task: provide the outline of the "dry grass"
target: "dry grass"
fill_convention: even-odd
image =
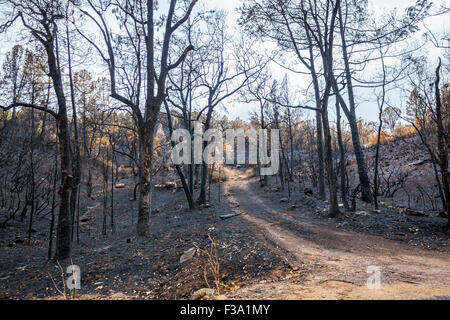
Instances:
[[[204,249],[199,247],[195,245],[200,255],[206,257],[208,263],[204,267],[204,279],[208,287],[211,288],[210,282],[208,280],[208,274],[213,278],[213,282],[218,294],[221,294],[225,290],[230,288],[220,280],[223,278],[221,277],[220,264],[218,249],[217,250],[218,245],[214,238],[209,234],[208,235],[209,245]]]
[[[212,178],[212,181],[215,183],[220,182],[224,182],[228,180],[228,178],[224,170],[223,171],[223,167],[216,167],[214,170]]]
[[[256,176],[256,170],[254,168],[250,168],[245,171],[245,175],[247,178],[251,178],[255,176]]]

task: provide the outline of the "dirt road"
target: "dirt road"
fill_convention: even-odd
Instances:
[[[279,246],[285,254],[285,258],[295,269],[297,274],[284,280],[273,282],[262,282],[241,288],[233,293],[229,298],[244,299],[413,299],[446,298],[450,297],[450,254],[446,252],[428,251],[377,236],[338,230],[300,216],[294,218],[281,210],[279,205],[258,194],[256,178],[248,178],[241,171],[227,168],[228,180],[225,187],[230,204],[244,214],[234,219],[244,219],[252,223],[256,230],[255,235],[270,246]]]

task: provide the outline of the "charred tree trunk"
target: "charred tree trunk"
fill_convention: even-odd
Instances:
[[[137,230],[138,236],[145,237],[148,235],[149,219],[151,208],[151,191],[152,175],[153,153],[153,136],[155,124],[148,121],[141,130],[140,135],[141,152],[140,163],[139,205],[138,214]]]
[[[365,202],[371,203],[373,199],[365,160],[363,152],[361,147],[359,134],[357,125],[355,109],[355,102],[350,65],[345,35],[345,30],[343,20],[341,7],[339,7],[339,24],[342,47],[343,60],[345,68],[346,82],[349,101],[350,108],[348,109],[340,93],[336,92],[337,96],[345,113],[350,125],[353,145],[355,156],[357,163],[361,190],[362,200]]]
[[[324,163],[324,157],[323,136],[322,117],[321,113],[318,111],[316,111],[316,141],[318,160],[318,173],[317,173],[319,192],[319,196],[321,199],[325,199],[325,186]],[[315,72],[315,67],[312,59],[311,68],[315,94],[316,106],[319,110],[321,107],[321,100],[319,88],[319,84],[317,76]],[[313,57],[312,49],[310,49],[310,55]]]
[[[266,129],[265,119],[264,114],[264,104],[260,102],[260,107],[261,125],[261,129]],[[263,180],[262,186],[264,186],[264,187],[268,185],[268,175],[264,175]],[[261,165],[258,157],[258,161],[260,168],[261,166]],[[234,146],[233,147],[234,149]]]
[[[57,144],[56,142],[55,151],[55,163],[54,170],[53,189],[52,196],[51,213],[51,217],[49,235],[48,257],[48,261],[49,260],[51,259],[52,251],[53,238],[54,226],[55,218],[56,198],[56,188],[58,172],[57,166],[58,158],[57,149]]]
[[[58,103],[58,108],[57,125],[59,142],[61,185],[58,193],[60,198],[57,229],[56,242],[56,247],[55,260],[61,260],[67,258],[71,255],[71,230],[69,204],[70,204],[70,191],[72,183],[70,152],[70,143],[68,127],[67,110],[66,101],[63,88],[63,84],[59,66],[55,53],[54,42],[54,38],[45,43],[45,48],[47,53],[49,69]],[[55,51],[58,51],[57,46]]]
[[[324,78],[326,85],[320,110],[322,115],[325,149],[325,162],[327,170],[327,174],[329,190],[329,198],[330,203],[329,216],[334,219],[340,215],[337,197],[337,192],[335,174],[333,164],[332,142],[328,116],[328,101],[331,93],[331,89],[335,81],[333,70],[333,51],[334,29],[334,25],[336,14],[340,7],[340,0],[337,0],[331,16],[331,29],[329,34],[325,41],[324,48],[322,55],[322,59],[324,68]],[[336,89],[335,91],[336,95],[338,92]]]
[[[380,144],[382,128],[383,123],[382,118],[382,110],[381,108],[379,115],[379,124],[377,132],[377,141],[376,148],[375,161],[374,176],[373,180],[374,188],[373,193],[374,207],[377,211],[379,207],[378,202],[378,191],[379,181],[378,172],[379,162]]]
[[[379,204],[378,206],[379,177],[378,175],[380,147],[381,138],[383,123],[383,110],[385,102],[386,94],[386,75],[387,75],[384,57],[383,51],[380,45],[380,52],[383,74],[382,93],[381,100],[377,98],[379,109],[379,124],[377,134],[377,140],[375,160],[375,165],[373,183],[374,184],[373,197],[375,210],[378,210]]]
[[[111,137],[110,135],[111,153],[111,189],[110,208],[110,225],[112,234],[116,233],[115,232],[114,210],[114,184],[115,186],[114,177],[115,179],[114,172],[114,162],[115,158],[114,149],[112,145]],[[116,177],[117,179],[117,174]]]
[[[70,202],[70,211],[72,222],[72,228],[71,237],[73,242],[74,237],[73,235],[74,231],[75,215],[76,205],[78,197],[79,184],[81,180],[81,160],[79,140],[78,122],[77,113],[75,102],[75,96],[73,80],[72,73],[72,64],[70,42],[70,38],[69,34],[68,25],[66,25],[67,46],[68,54],[68,63],[69,79],[71,100],[72,110],[72,118],[74,137],[74,145],[72,151],[73,157],[72,168],[73,176],[71,189]]]
[[[345,156],[345,152],[343,140],[342,141],[341,120],[340,107],[338,102],[336,102],[337,125],[337,135],[339,147],[340,157],[340,185],[341,196],[345,210],[349,210],[350,209],[348,201],[347,192],[346,173]]]
[[[327,174],[329,190],[330,203],[329,216],[333,218],[339,217],[339,212],[337,196],[337,190],[336,186],[335,175],[333,166],[332,151],[332,146],[330,130],[329,125],[327,105],[322,106],[322,114],[323,126],[325,138],[325,162],[327,170]]]
[[[291,112],[289,107],[288,110],[288,122],[289,132],[290,152],[290,170],[289,174],[290,178],[290,181],[293,181],[294,177],[294,172],[293,174],[294,168],[294,150],[293,141],[292,122],[292,117]]]
[[[201,176],[200,195],[198,201],[199,204],[205,204],[206,202],[206,186],[208,171],[208,166],[204,159],[203,158],[201,169]],[[204,130],[207,131],[210,127],[210,123],[212,115],[213,108],[209,106],[208,111],[206,118],[205,126]],[[205,147],[206,147],[207,143],[203,141],[203,151]]]
[[[444,128],[442,116],[442,107],[440,91],[439,83],[440,81],[440,75],[441,61],[439,58],[439,63],[436,72],[435,89],[436,111],[437,125],[438,143],[439,157],[441,170],[443,189],[446,200],[447,208],[447,215],[449,220],[447,226],[450,230],[450,190],[448,172],[448,146],[445,140],[446,133]]]
[[[321,199],[325,199],[325,182],[324,163],[324,159],[323,136],[323,132],[322,121],[320,113],[316,115],[316,140],[318,160],[318,171],[317,175],[319,192],[319,196]]]
[[[192,183],[192,178],[190,178],[190,186],[187,185],[186,179],[180,166],[181,165],[175,165],[176,170],[179,177],[181,181],[183,189],[185,193],[188,203],[189,207],[192,211],[195,207],[194,201],[192,196],[191,187]],[[169,108],[167,104],[167,102],[164,102],[165,106],[167,115],[169,132],[172,137],[173,131],[173,125],[171,116]],[[190,163],[189,168],[189,176],[191,176],[192,170],[192,166]],[[175,143],[176,142],[172,141],[171,142],[172,147],[175,147]],[[192,149],[191,151],[191,155],[193,155]],[[193,185],[192,188],[193,190]]]
[[[145,237],[148,235],[149,223],[151,208],[152,179],[153,165],[154,134],[158,117],[163,100],[159,98],[149,98],[146,104],[145,120],[139,126],[140,162],[139,203],[138,213],[137,232],[138,236]]]
[[[36,203],[36,194],[35,196],[36,190],[35,175],[34,152],[34,144],[35,124],[34,109],[31,109],[31,123],[30,146],[30,156],[31,190],[30,195],[31,207],[29,219],[28,234],[28,241],[31,241],[32,228],[35,211]],[[33,86],[32,99],[34,104],[34,84]]]

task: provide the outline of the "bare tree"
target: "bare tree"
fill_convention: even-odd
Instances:
[[[67,106],[63,88],[63,84],[58,54],[58,20],[65,18],[65,11],[61,1],[48,0],[37,3],[26,2],[10,0],[2,1],[2,5],[6,5],[8,9],[6,21],[0,28],[0,31],[4,31],[8,27],[12,25],[15,21],[19,21],[45,49],[47,56],[47,62],[58,104],[58,112],[49,109],[45,106],[41,106],[17,101],[12,103],[8,107],[1,107],[6,110],[16,107],[32,108],[46,112],[54,117],[57,121],[58,131],[61,174],[61,185],[59,193],[60,197],[57,233],[56,250],[55,259],[63,259],[69,257],[71,252],[71,230],[69,205],[70,203],[70,192],[72,181],[70,155],[69,146],[70,142],[67,115]]]
[[[384,58],[385,53],[384,53],[382,48],[380,46],[380,52],[382,68],[382,90],[381,94],[377,98],[377,102],[379,111],[378,118],[379,122],[377,132],[377,137],[375,158],[373,183],[374,187],[373,194],[374,206],[377,211],[378,209],[378,190],[379,182],[378,171],[380,152],[380,144],[381,136],[383,125],[383,113],[385,105],[386,95],[386,87],[387,71]]]
[[[258,110],[256,113],[259,120],[260,129],[266,129],[269,121],[267,121],[266,117],[267,109],[269,103],[271,90],[270,83],[271,78],[268,69],[262,71],[260,75],[252,83],[248,82],[245,88],[241,92],[242,100],[247,103],[257,102],[258,106]],[[262,183],[262,186],[267,186],[268,182],[268,176],[264,175]],[[262,166],[258,160],[258,167]]]
[[[448,160],[448,138],[447,131],[444,127],[442,104],[440,90],[440,81],[441,59],[439,59],[439,63],[435,71],[436,75],[436,79],[434,84],[435,92],[436,114],[437,129],[438,143],[438,157],[440,161],[441,172],[443,188],[447,206],[447,214],[449,222],[447,226],[450,230],[450,188],[449,183]]]
[[[217,107],[227,99],[231,97],[245,87],[248,82],[254,81],[256,76],[265,65],[258,62],[256,55],[248,54],[251,51],[249,43],[245,44],[243,40],[235,41],[228,35],[226,24],[226,16],[224,12],[218,11],[208,25],[208,32],[204,40],[206,43],[210,43],[210,46],[204,47],[204,55],[208,57],[203,65],[204,70],[201,74],[200,86],[206,91],[205,106],[199,112],[196,120],[200,120],[201,116],[206,112],[204,120],[204,130],[210,130],[213,113]],[[207,165],[204,159],[201,168],[201,177],[200,194],[198,200],[198,204],[204,204],[206,200]],[[205,148],[207,143],[205,140],[203,143]]]
[[[268,0],[261,3],[258,1],[247,1],[243,7],[240,23],[251,34],[259,35],[276,42],[280,48],[289,53],[293,53],[300,63],[305,66],[310,76],[313,85],[315,104],[316,109],[321,109],[321,102],[320,71],[317,66],[315,48],[306,25],[306,20],[304,14],[300,13],[309,5],[304,1],[281,2],[273,0]],[[325,185],[322,120],[320,112],[316,110],[316,139],[318,159],[318,174],[319,196],[325,198]]]
[[[140,166],[140,187],[137,232],[140,237],[148,235],[149,219],[151,208],[151,189],[153,154],[153,137],[162,104],[166,96],[166,80],[170,71],[178,67],[193,48],[192,44],[186,47],[182,54],[174,60],[170,60],[170,54],[171,40],[174,34],[188,19],[198,0],[186,1],[179,5],[177,0],[170,1],[165,19],[162,39],[157,39],[155,14],[157,6],[153,0],[132,3],[128,1],[110,1],[106,3],[102,1],[87,0],[90,10],[79,9],[96,25],[102,34],[102,44],[96,42],[80,30],[80,34],[94,47],[108,67],[110,77],[111,93],[112,97],[132,110],[138,132],[140,148],[139,162]],[[128,41],[117,42],[108,23],[108,19],[111,15],[113,10],[115,16],[124,27],[123,39]],[[119,61],[121,45],[130,45],[132,61]],[[118,77],[122,78],[120,83],[125,83],[125,88],[118,86]],[[161,41],[160,53],[158,57],[158,53],[157,40]],[[128,76],[135,74],[133,80]],[[106,46],[106,51],[102,49]]]

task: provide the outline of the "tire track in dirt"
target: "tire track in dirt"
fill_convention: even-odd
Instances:
[[[361,299],[429,298],[439,296],[450,296],[450,255],[446,253],[425,251],[376,236],[337,230],[327,226],[301,218],[295,220],[287,216],[273,204],[257,195],[251,188],[254,181],[246,178],[244,174],[237,170],[226,168],[229,178],[225,186],[229,200],[244,213],[239,219],[245,219],[254,225],[271,241],[291,254],[296,259],[290,263],[306,276],[302,285],[282,281],[270,290],[259,284],[254,287],[266,293],[263,298],[290,299],[315,298],[334,299]],[[365,285],[370,274],[366,273],[366,268],[370,265],[380,267],[382,286],[377,290],[369,290]],[[258,294],[247,288],[241,291],[251,295],[247,298],[258,298]],[[245,295],[237,293],[235,297],[246,299]],[[283,288],[287,290],[283,295]]]

